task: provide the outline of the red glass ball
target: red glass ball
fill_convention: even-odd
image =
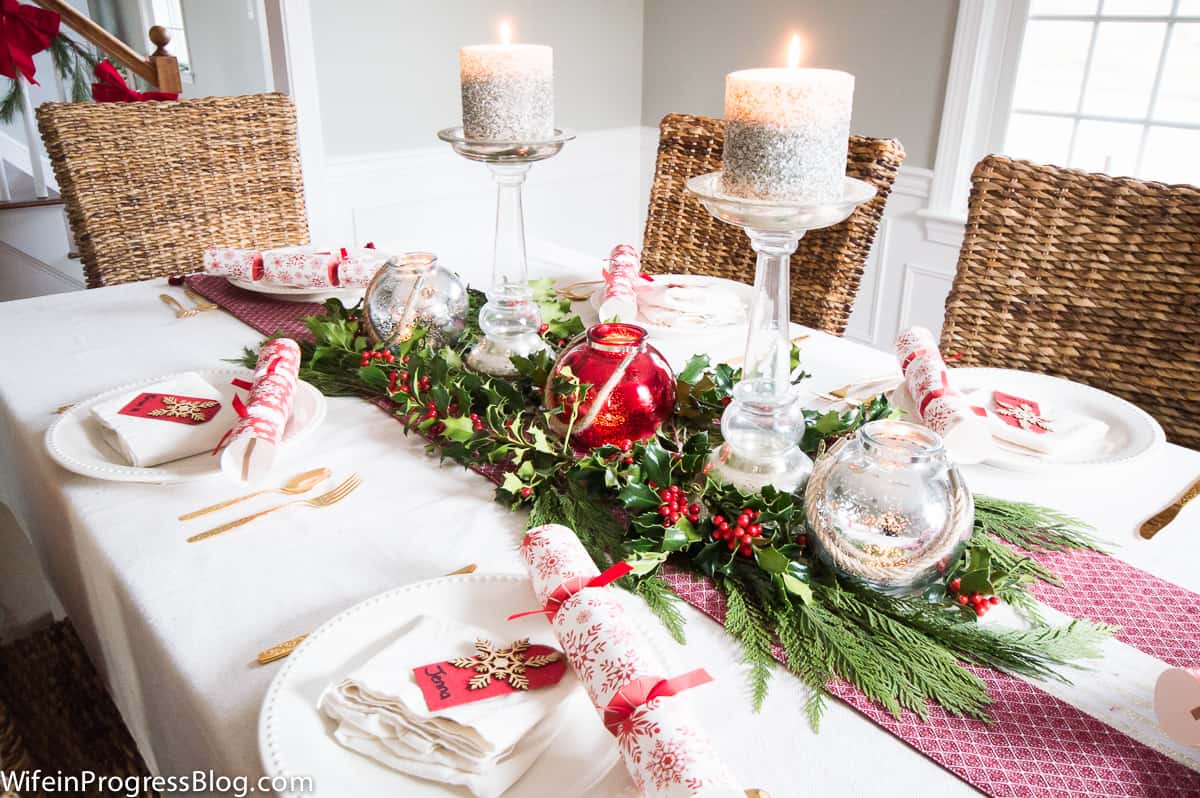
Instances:
[[[639,326],[621,323],[604,323],[591,326],[583,340],[567,349],[560,355],[546,384],[545,405],[552,414],[549,421],[555,430],[565,435],[570,425],[570,440],[576,450],[585,451],[607,444],[620,445],[628,440],[636,441],[651,438],[673,412],[676,398],[676,381],[670,366],[660,352],[646,341],[647,332]],[[562,396],[554,389],[556,375],[561,375],[566,367],[580,383],[591,385],[578,405],[574,426],[570,422],[575,397],[569,392]]]

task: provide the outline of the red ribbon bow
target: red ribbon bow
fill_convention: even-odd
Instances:
[[[702,668],[668,679],[663,679],[652,676],[640,677],[631,681],[619,690],[602,710],[604,724],[612,735],[619,737],[631,730],[629,725],[633,713],[639,708],[658,698],[673,696],[685,690],[713,681],[712,677]]]
[[[152,91],[140,92],[130,88],[116,68],[108,60],[103,60],[96,65],[94,72],[97,82],[92,85],[92,96],[94,101],[99,102],[173,101],[178,99],[178,93]]]
[[[19,73],[32,84],[37,84],[33,56],[49,47],[51,42],[59,34],[60,18],[56,13],[32,6],[22,4],[14,0],[0,0],[0,75],[15,79]]]
[[[545,614],[548,619],[553,619],[560,607],[568,599],[585,588],[606,586],[632,571],[633,567],[630,563],[623,561],[613,565],[600,574],[590,579],[582,576],[570,578],[561,583],[549,596],[543,609],[527,611],[514,614],[508,617],[509,621],[524,617],[539,614]]]

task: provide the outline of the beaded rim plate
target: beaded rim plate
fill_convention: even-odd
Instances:
[[[1165,444],[1165,435],[1161,426],[1153,417],[1130,402],[1094,387],[1039,373],[1005,369],[964,367],[951,369],[954,386],[961,392],[997,390],[1051,404],[1055,410],[1097,418],[1107,424],[1109,428],[1104,438],[1088,449],[1065,457],[1029,455],[998,444],[984,463],[1009,470],[1030,472],[1076,468],[1126,465],[1160,450]]]
[[[342,288],[293,286],[264,281],[250,281],[227,276],[227,282],[241,289],[269,296],[284,301],[307,302],[322,302],[329,298],[349,299],[355,301],[361,298],[365,291],[365,287]]]
[[[106,391],[75,405],[55,421],[45,433],[45,446],[52,459],[69,471],[91,478],[109,481],[168,484],[198,480],[221,474],[219,459],[206,452],[152,467],[136,467],[127,465],[121,456],[104,441],[98,424],[91,416],[90,410],[96,404],[118,395],[174,377],[187,371],[124,384]],[[295,395],[292,414],[284,434],[284,443],[289,446],[303,439],[323,423],[327,410],[326,399],[314,386],[299,380]],[[193,371],[225,393],[232,379],[253,380],[253,371],[246,369],[228,368]]]
[[[524,574],[473,574],[436,578],[388,591],[355,605],[318,628],[288,657],[267,692],[259,716],[259,751],[267,776],[306,774],[318,785],[334,785],[341,795],[403,795],[407,798],[427,798],[467,795],[462,788],[417,778],[394,770],[338,744],[331,734],[335,724],[316,710],[318,700],[326,684],[360,666],[394,640],[396,631],[417,615],[428,613],[474,625],[505,641],[525,637],[554,642],[543,615],[506,621],[508,614],[530,609],[535,602],[532,587]],[[504,795],[508,798],[540,798],[545,795],[602,797],[620,794],[631,780],[620,766],[615,744],[581,688],[571,694],[566,726],[557,739],[569,734],[573,745],[551,745]]]

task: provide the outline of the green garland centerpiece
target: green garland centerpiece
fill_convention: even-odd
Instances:
[[[438,345],[418,326],[410,339],[386,351],[371,344],[360,323],[361,311],[330,299],[323,314],[306,320],[316,343],[304,344],[300,377],[329,395],[356,395],[375,401],[428,441],[428,452],[493,477],[498,502],[529,511],[529,526],[558,522],[572,528],[601,570],[622,559],[634,568],[619,584],[641,596],[679,642],[684,640],[683,616],[663,569],[676,569],[709,578],[727,599],[726,629],[742,645],[756,709],[766,696],[777,644],[786,654],[785,666],[812,690],[805,710],[815,728],[823,712],[831,679],[845,679],[898,718],[907,709],[924,718],[931,700],[951,713],[985,719],[990,699],[983,681],[966,666],[980,665],[1027,677],[1064,679],[1057,668],[1096,655],[1113,627],[1081,619],[1051,626],[1038,613],[1030,588],[1035,582],[1060,582],[1032,556],[1043,550],[1100,549],[1082,523],[1049,509],[976,495],[974,530],[960,556],[944,568],[943,578],[917,595],[890,595],[836,573],[816,557],[806,534],[803,501],[769,487],[751,495],[709,478],[705,464],[720,442],[718,420],[740,375],[739,369],[695,355],[677,375],[677,409],[655,438],[575,452],[566,434],[555,433],[541,395],[552,372],[555,352],[585,329],[568,302],[557,298],[551,280],[532,281],[545,323],[541,332],[553,351],[515,360],[517,379],[491,377],[465,369],[462,355],[478,333],[476,319],[484,295],[471,290],[466,333],[455,346]],[[882,395],[844,412],[807,410],[802,450],[814,457],[865,423],[896,415]],[[1006,629],[977,623],[991,605],[1003,601],[1029,621],[1026,629]],[[591,386],[562,371],[551,380],[550,390],[579,402]],[[243,362],[252,365],[256,354],[247,350]]]

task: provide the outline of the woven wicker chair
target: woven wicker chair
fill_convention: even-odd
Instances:
[[[1200,420],[1190,406],[1200,392],[1200,187],[1163,185],[989,156],[975,166],[968,221],[955,279],[947,303],[941,343],[944,351],[962,351],[962,365],[1005,367],[1049,373],[1080,381],[1124,397],[1156,416],[1173,442],[1200,449]]]
[[[756,257],[743,230],[715,219],[685,187],[689,178],[721,169],[724,120],[670,113],[661,120],[657,160],[643,242],[642,266],[650,273],[700,273],[752,283]],[[887,199],[904,156],[903,146],[895,139],[850,138],[847,174],[873,184],[878,195],[839,225],[807,233],[791,261],[792,317],[795,321],[839,335],[843,333],[854,302],[862,274]]]
[[[308,232],[297,144],[294,105],[285,94],[265,94],[170,102],[43,104],[37,111],[38,122],[78,243],[89,288],[200,270],[202,248],[211,245],[265,248],[308,243]]]

